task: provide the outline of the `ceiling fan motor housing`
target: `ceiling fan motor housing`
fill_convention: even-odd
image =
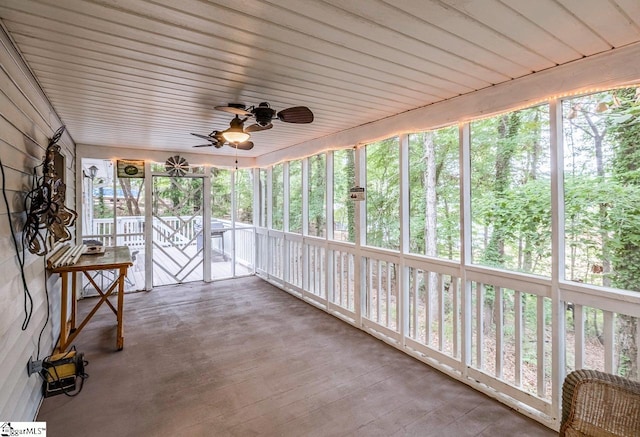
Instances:
[[[253,109],[252,114],[253,112],[257,124],[264,127],[270,124],[274,116],[276,111],[269,107],[268,103],[263,102]]]

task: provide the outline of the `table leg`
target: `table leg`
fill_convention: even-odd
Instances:
[[[119,270],[119,275],[118,282],[119,280],[118,291],[118,300],[117,304],[118,308],[117,315],[117,349],[122,350],[124,345],[123,330],[123,318],[124,296],[124,283],[125,277],[127,273],[127,267],[121,267]]]
[[[70,332],[74,332],[76,330],[77,310],[77,278],[78,274],[74,272],[70,274],[72,274],[72,285],[71,308],[71,323],[70,328],[71,328]]]
[[[68,272],[61,272],[61,304],[60,302],[61,307],[60,312],[61,316],[60,323],[60,329],[59,352],[63,352],[66,350],[67,342],[67,311],[68,289]]]

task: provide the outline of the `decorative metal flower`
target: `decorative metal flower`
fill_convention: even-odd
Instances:
[[[61,126],[55,133],[49,142],[42,165],[42,176],[38,176],[38,166],[34,168],[34,177],[31,191],[25,196],[25,211],[27,211],[27,218],[23,234],[24,243],[32,254],[45,255],[55,243],[70,240],[72,236],[68,228],[74,225],[78,214],[65,206],[65,198],[66,186],[63,180],[56,170],[56,161],[61,160],[60,147],[56,144],[65,130],[65,126]],[[44,236],[40,231],[45,230]]]

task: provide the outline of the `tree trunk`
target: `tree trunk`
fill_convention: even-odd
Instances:
[[[640,138],[640,123],[625,125],[612,124],[611,128],[613,137],[616,141],[613,160],[613,170],[615,178],[620,181],[631,198],[626,202],[619,200],[612,209],[612,214],[618,217],[619,224],[616,229],[612,239],[618,244],[606,254],[611,255],[613,271],[611,275],[611,283],[616,287],[629,290],[640,291],[640,274],[637,268],[640,262],[640,246],[637,239],[640,228],[637,217],[637,208],[629,208],[628,203],[634,204],[638,203],[637,195],[633,196],[633,189],[640,185],[640,177],[638,173],[640,166],[640,153],[638,149],[638,138]],[[617,320],[618,373],[630,379],[637,379],[640,375],[640,352],[639,319],[618,313]],[[625,111],[637,105],[634,90],[619,90],[617,95],[624,104],[616,110]],[[610,268],[608,263],[603,266],[603,270]]]
[[[131,179],[127,178],[119,178],[119,182],[125,197],[126,204],[128,215],[134,215],[138,216],[142,214],[139,207],[138,198],[134,197],[132,193],[131,183]]]
[[[424,153],[423,159],[426,164],[426,170],[423,174],[423,184],[425,188],[425,203],[426,207],[424,236],[425,234],[425,254],[431,256],[435,256],[437,251],[436,244],[436,169],[434,139],[432,132],[425,132],[423,137]]]
[[[423,135],[423,160],[425,163],[426,170],[423,174],[423,184],[425,188],[425,227],[424,231],[425,245],[425,254],[429,256],[436,256],[437,252],[436,239],[436,167],[434,137],[433,132],[425,132]],[[430,312],[433,320],[437,312],[438,292],[438,275],[430,271],[428,282],[428,288],[430,299]]]
[[[536,131],[532,134],[533,140],[529,150],[527,166],[528,168],[528,173],[526,177],[528,181],[533,181],[537,180],[537,168],[539,164],[541,152],[540,137],[540,112],[536,111],[534,118],[534,126],[536,126]],[[533,252],[535,245],[534,237],[532,236],[537,231],[534,229],[529,229],[530,232],[526,232],[523,238],[520,239],[520,243],[522,247],[522,262],[520,266],[523,271],[528,272],[533,271]]]
[[[514,154],[514,139],[518,132],[520,123],[519,115],[516,113],[502,115],[498,127],[498,137],[496,155],[495,168],[494,191],[496,199],[503,197],[510,187],[511,165],[511,160]],[[494,224],[494,228],[487,248],[486,259],[491,265],[502,266],[504,260],[505,250],[505,234],[504,223],[500,223],[499,218]]]
[[[599,208],[600,238],[601,236],[601,254],[603,286],[611,286],[609,275],[611,268],[608,251],[608,241],[609,237],[606,228],[608,206],[604,203],[600,203]],[[591,134],[594,140],[594,150],[596,165],[596,173],[599,179],[599,183],[603,183],[605,176],[603,154],[603,142],[606,132],[606,128],[601,132],[585,109],[584,116],[591,130]]]
[[[520,123],[520,119],[518,113],[511,113],[502,116],[498,125],[498,137],[496,154],[495,169],[494,191],[496,199],[502,199],[510,189],[511,169],[512,164],[511,161],[515,152],[515,142],[514,140],[518,133]],[[486,259],[492,265],[502,267],[504,263],[505,253],[505,229],[506,223],[503,223],[501,219],[497,218],[494,224],[486,255]],[[494,323],[497,327],[498,321],[496,317],[498,309],[495,306],[495,298],[490,300],[488,295],[485,299],[485,305],[488,306],[487,311],[492,317]],[[499,289],[494,292],[498,293]]]

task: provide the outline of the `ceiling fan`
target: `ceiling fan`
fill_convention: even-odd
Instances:
[[[224,131],[213,130],[209,135],[204,135],[193,133],[191,134],[195,136],[209,141],[209,144],[197,145],[193,147],[208,147],[212,146],[216,148],[220,148],[226,144],[234,148],[241,150],[250,150],[254,147],[254,143],[248,140],[250,136],[248,133],[266,129],[256,125],[249,126],[245,130],[243,126],[246,119],[241,119],[237,114],[230,123],[230,127]]]
[[[254,146],[253,142],[249,141],[250,133],[270,129],[273,127],[272,120],[275,118],[281,121],[289,123],[311,123],[314,118],[313,114],[309,108],[302,106],[288,108],[278,112],[271,108],[268,102],[263,102],[256,106],[247,107],[243,104],[229,103],[228,106],[216,106],[214,109],[234,114],[235,116],[230,123],[230,127],[223,131],[214,130],[208,135],[204,135],[193,133],[191,134],[200,138],[206,139],[210,143],[194,146],[195,147],[212,147],[219,148],[226,144],[240,150],[251,150]],[[250,118],[254,118],[256,122],[245,128],[244,123]]]
[[[239,116],[246,117],[245,120],[252,117],[255,119],[256,123],[248,127],[249,129],[256,125],[262,128],[261,130],[269,129],[273,127],[272,122],[274,118],[283,122],[291,123],[304,124],[313,122],[314,116],[310,109],[305,106],[299,106],[287,108],[277,112],[266,102],[262,102],[257,106],[246,107],[244,104],[230,103],[226,106],[216,106],[214,109],[231,113]]]

